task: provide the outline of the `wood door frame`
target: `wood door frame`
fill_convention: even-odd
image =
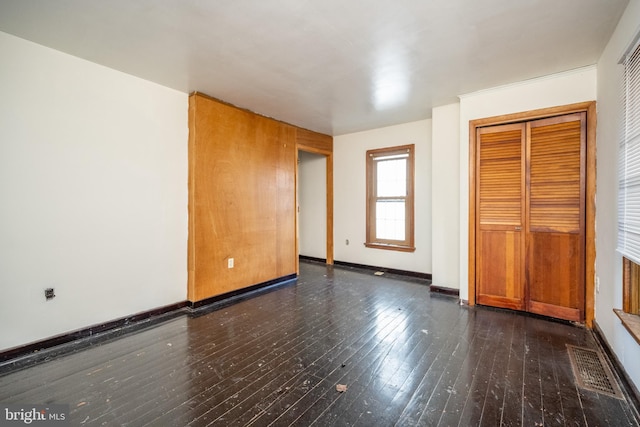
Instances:
[[[333,216],[333,151],[302,144],[299,140],[297,147],[296,156],[296,189],[298,188],[298,152],[301,151],[325,156],[326,160],[326,264],[330,265],[334,264]],[[296,231],[296,252],[299,256],[299,241],[298,234]],[[296,215],[296,230],[298,227],[298,215]],[[298,206],[298,202],[297,197],[298,193],[296,190],[296,206]]]
[[[476,217],[477,213],[476,198],[476,129],[480,127],[528,121],[579,112],[586,112],[587,118],[586,145],[586,156],[585,223],[586,227],[585,234],[585,321],[587,328],[593,328],[595,296],[595,220],[596,170],[596,101],[588,101],[579,103],[491,117],[473,120],[469,121],[469,205],[468,278],[468,305],[473,306],[476,302]]]

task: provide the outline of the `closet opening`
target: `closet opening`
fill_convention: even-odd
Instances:
[[[469,265],[469,305],[480,304],[519,310],[592,325],[594,315],[595,229],[595,101],[470,121]]]

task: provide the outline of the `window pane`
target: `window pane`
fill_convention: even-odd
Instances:
[[[640,265],[640,45],[637,45],[629,56],[625,57],[624,64],[625,71],[623,107],[624,111],[624,130],[619,153],[619,173],[618,218],[618,248],[623,255],[634,262]]]
[[[377,239],[390,240],[405,240],[405,200],[383,200],[376,202],[376,235]]]
[[[414,251],[413,221],[414,149],[414,144],[369,150],[366,153],[367,190],[366,217],[366,246],[375,248],[406,251]]]
[[[407,177],[406,172],[407,162],[406,157],[402,159],[386,160],[376,162],[377,172],[377,197],[381,197],[406,196],[406,181]]]

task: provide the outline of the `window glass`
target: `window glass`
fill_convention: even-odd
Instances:
[[[628,313],[636,315],[640,314],[640,45],[636,45],[624,59],[624,96],[623,100],[624,122],[624,128],[623,137],[620,143],[619,173],[618,216],[618,250],[623,254],[623,310]]]
[[[376,237],[380,239],[389,240],[405,240],[405,230],[406,226],[405,221],[405,214],[406,212],[404,200],[383,200],[376,203]]]
[[[407,159],[406,158],[391,160],[376,160],[377,168],[377,196],[380,197],[406,196],[407,173],[406,171]]]
[[[407,251],[415,251],[414,244],[413,213],[414,161],[414,145],[401,146],[367,151],[367,219],[366,223],[367,231],[365,245],[369,247]]]

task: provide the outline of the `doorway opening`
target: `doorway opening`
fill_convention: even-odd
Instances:
[[[303,256],[324,261],[331,266],[334,262],[333,213],[333,159],[332,140],[329,139],[322,144],[315,143],[309,144],[304,138],[299,138],[298,143],[296,170],[296,201],[297,205],[296,228],[296,242],[298,258]]]
[[[314,153],[299,151],[298,156],[298,242],[299,256],[326,261],[327,257],[326,234],[327,225],[326,206],[326,156]]]

